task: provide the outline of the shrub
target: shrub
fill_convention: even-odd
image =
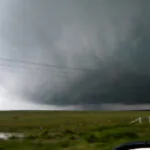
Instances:
[[[39,136],[35,135],[29,134],[31,135],[28,135],[24,138],[29,139],[38,139],[38,137]]]
[[[100,133],[99,132],[101,141],[105,142],[108,141],[114,140],[114,141],[118,139],[133,139],[138,137],[139,136],[135,133],[130,131],[119,131],[115,130],[113,131]]]
[[[88,143],[94,143],[99,142],[99,138],[94,134],[88,134],[84,137],[85,139]]]
[[[76,135],[72,135],[68,137],[70,138],[68,139],[73,140],[78,140],[80,138]]]
[[[76,133],[71,130],[70,129],[66,129],[64,132],[64,134],[74,134]]]

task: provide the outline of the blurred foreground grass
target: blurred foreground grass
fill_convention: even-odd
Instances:
[[[68,150],[110,150],[122,143],[127,142],[143,140],[150,140],[150,125],[146,119],[142,124],[134,124],[130,125],[129,122],[135,119],[140,116],[143,117],[148,117],[150,114],[150,112],[146,111],[133,111],[121,112],[99,111],[84,111],[86,112],[79,111],[73,112],[75,111],[15,111],[11,112],[0,112],[0,132],[20,132],[25,134],[25,139],[21,140],[14,138],[10,140],[6,141],[0,140],[0,150],[55,150],[59,150],[63,149]]]

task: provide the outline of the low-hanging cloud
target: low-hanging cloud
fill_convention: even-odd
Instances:
[[[84,106],[83,109],[88,105],[100,105],[99,107],[103,109],[101,104],[110,103],[120,103],[122,107],[127,104],[148,104],[150,96],[148,90],[150,86],[149,71],[149,28],[149,10],[147,6],[150,4],[148,0],[95,0],[41,0],[8,0],[0,0],[0,7],[2,7],[0,15],[0,63],[1,67],[0,74],[0,91],[6,90],[10,98],[14,96],[21,101],[39,103],[49,105],[65,105]],[[8,59],[19,60],[41,64],[49,64],[54,66],[46,68],[34,65],[34,63],[20,63],[16,61],[5,61]],[[19,102],[14,98],[7,103],[10,105],[10,101],[13,103]]]

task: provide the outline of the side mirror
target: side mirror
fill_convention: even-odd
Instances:
[[[115,150],[150,150],[150,141],[143,141],[139,142],[136,142],[126,143],[119,146],[114,149]]]

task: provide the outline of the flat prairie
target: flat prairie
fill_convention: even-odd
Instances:
[[[0,133],[20,133],[25,136],[22,138],[16,137],[12,137],[7,140],[1,139],[0,142],[0,150],[63,150],[111,150],[115,147],[121,144],[128,142],[146,140],[150,140],[150,123],[148,122],[148,118],[150,115],[150,111],[0,111]],[[143,117],[141,125],[137,122],[131,124],[129,123],[139,117]]]

